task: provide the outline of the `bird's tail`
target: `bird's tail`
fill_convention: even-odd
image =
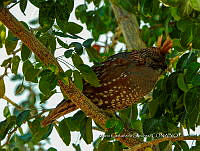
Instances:
[[[64,116],[64,115],[76,110],[77,109],[78,109],[74,103],[71,103],[73,102],[69,100],[65,100],[65,99],[59,103],[48,115],[48,116],[43,119],[42,123],[41,123],[43,127],[44,127],[50,124],[60,117],[63,116]]]

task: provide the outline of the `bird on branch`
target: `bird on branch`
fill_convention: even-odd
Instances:
[[[125,52],[119,53],[109,57],[107,61],[104,62],[97,66],[91,67],[97,76],[100,81],[101,87],[94,87],[89,84],[85,82],[83,88],[83,94],[87,97],[96,105],[101,109],[110,112],[115,112],[126,108],[134,103],[138,102],[142,98],[150,92],[153,88],[159,77],[167,67],[165,60],[166,55],[172,47],[172,40],[168,37],[162,45],[162,36],[158,38],[157,47],[146,48],[139,50],[135,50],[131,52]],[[68,100],[63,100],[56,108],[51,111],[47,117],[46,116],[42,122],[42,125],[45,126],[53,122],[60,117],[73,111],[78,109],[72,101]]]

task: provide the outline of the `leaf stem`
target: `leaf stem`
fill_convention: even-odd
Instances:
[[[14,102],[6,96],[4,94],[3,99],[5,100],[14,106],[19,110],[23,110],[25,109]]]

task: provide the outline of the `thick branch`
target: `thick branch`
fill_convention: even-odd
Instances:
[[[143,148],[150,146],[156,145],[162,142],[167,141],[171,141],[173,142],[187,140],[195,140],[200,141],[200,136],[182,136],[178,137],[166,137],[158,139],[156,139],[152,141],[144,143],[143,143],[136,145],[130,149],[126,151],[133,151]]]
[[[57,61],[51,54],[47,48],[30,32],[18,21],[16,19],[7,9],[3,8],[0,7],[0,21],[22,41],[45,65],[52,64],[58,66],[58,67],[61,73],[63,71],[61,67]],[[109,117],[96,106],[78,90],[72,82],[73,81],[69,81],[69,84],[62,83],[64,82],[60,80],[58,83],[63,91],[63,95],[67,96],[73,103],[95,121],[102,127],[105,129],[105,124]],[[133,146],[136,144],[141,143],[135,139],[129,138],[125,137],[127,138],[120,139],[119,137],[119,140],[123,143],[128,146]],[[124,135],[128,133],[126,130]]]
[[[134,49],[138,50],[139,49],[144,48],[146,47],[144,42],[142,41],[140,37],[139,26],[135,15],[131,13],[130,13],[125,10],[114,4],[113,0],[109,0],[111,1],[113,12],[114,10],[115,17],[121,29],[126,42],[127,48],[131,50]]]

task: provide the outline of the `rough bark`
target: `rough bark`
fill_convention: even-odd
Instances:
[[[124,36],[127,47],[130,50],[134,50],[132,49],[138,50],[146,47],[145,43],[142,41],[140,37],[139,26],[135,15],[123,9],[118,6],[113,2],[115,0],[110,0],[110,3],[111,1],[113,12],[114,10],[115,17],[122,31],[123,35]]]

